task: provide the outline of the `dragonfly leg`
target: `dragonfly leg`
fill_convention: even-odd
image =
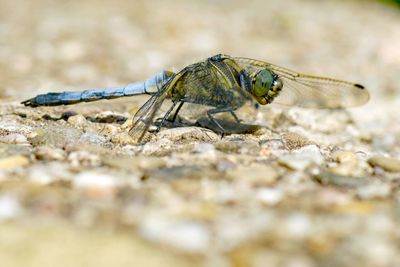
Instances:
[[[175,122],[175,121],[180,110],[185,102],[183,101],[181,101],[173,116],[171,120],[171,122]]]
[[[161,120],[161,121],[156,130],[156,132],[159,132],[162,126],[166,119],[178,103],[179,102],[173,102],[172,106],[169,108]],[[181,103],[183,104],[182,101]]]
[[[231,114],[238,124],[239,123],[242,122],[240,120],[234,112],[235,111],[230,111]]]
[[[210,119],[224,134],[225,130],[221,125],[213,116],[214,114],[226,112],[231,112],[229,113],[234,114],[234,109],[231,107],[227,107],[229,108],[213,109],[207,111],[207,115]],[[236,115],[232,115],[238,119]]]

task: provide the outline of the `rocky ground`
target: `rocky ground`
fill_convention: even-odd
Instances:
[[[397,226],[400,218],[400,119],[398,115],[400,59],[400,11],[396,6],[372,1],[179,1],[71,1],[59,2],[49,1],[1,0],[0,8],[0,266],[9,266],[328,266],[400,266],[400,232]],[[199,124],[163,128],[158,134],[151,133],[144,145],[132,144],[127,133],[133,115],[148,97],[143,96],[69,106],[32,108],[22,106],[18,103],[39,93],[119,85],[141,80],[165,68],[174,70],[217,53],[260,59],[303,72],[330,76],[361,83],[370,90],[371,100],[367,105],[349,110],[310,110],[272,105],[258,109],[245,108],[237,114],[246,124],[243,131],[222,136],[207,128],[207,120],[201,119]]]

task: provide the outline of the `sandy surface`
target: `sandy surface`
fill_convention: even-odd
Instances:
[[[399,230],[400,190],[400,118],[398,114],[400,103],[400,10],[393,6],[372,1],[221,1],[46,1],[0,0],[0,266],[337,266],[400,266]],[[371,100],[367,105],[349,110],[311,110],[273,106],[263,107],[259,110],[245,109],[237,115],[245,122],[262,126],[244,134],[221,135],[197,126],[164,128],[157,134],[150,134],[149,142],[140,146],[129,143],[128,133],[130,118],[147,98],[143,96],[62,107],[27,108],[18,103],[39,93],[120,85],[142,80],[164,69],[176,70],[217,53],[248,57],[267,61],[302,72],[339,78],[361,83],[370,90]]]

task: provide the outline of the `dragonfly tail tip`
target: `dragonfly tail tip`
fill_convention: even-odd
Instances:
[[[365,87],[363,85],[359,84],[354,84],[354,86],[360,89],[365,89]]]
[[[21,104],[23,104],[25,106],[34,106],[31,100],[33,99],[27,99],[29,100],[22,101]]]

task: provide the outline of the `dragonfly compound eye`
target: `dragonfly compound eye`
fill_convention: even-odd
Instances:
[[[252,91],[254,95],[258,97],[266,95],[271,88],[273,84],[274,80],[274,76],[273,76],[272,72],[266,69],[262,69],[256,74],[254,78],[253,87]]]
[[[265,98],[269,93],[269,92],[275,88],[277,89],[277,92],[282,86],[282,82],[276,76],[273,72],[267,69],[262,69],[256,73],[253,79],[252,88],[252,93],[253,95],[260,104],[267,104]]]

